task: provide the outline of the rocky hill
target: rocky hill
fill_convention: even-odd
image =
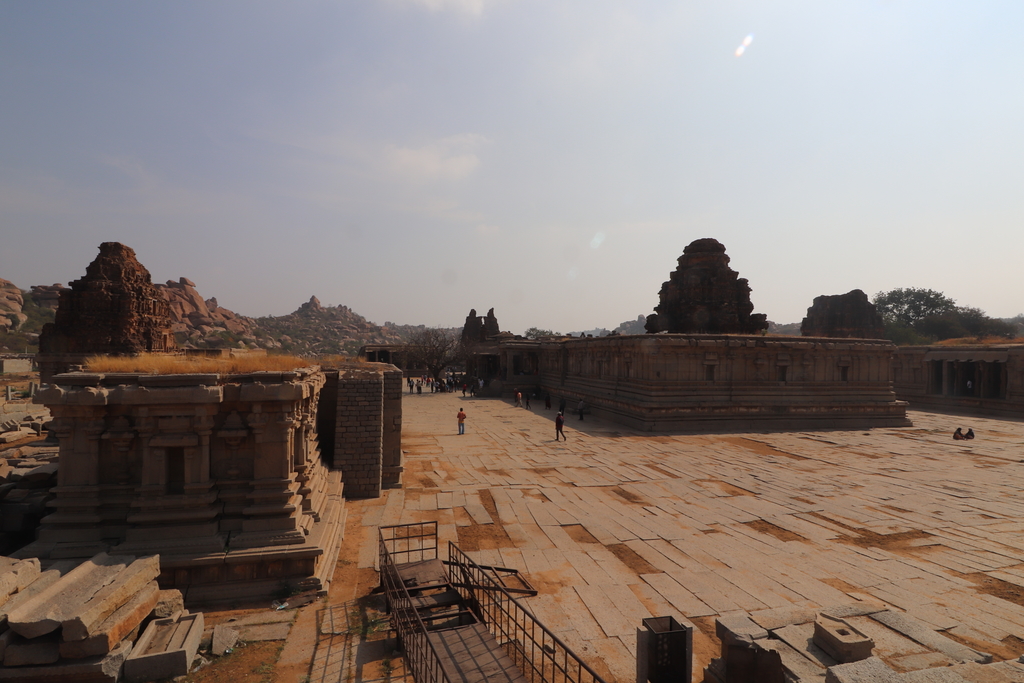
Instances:
[[[354,355],[360,346],[370,343],[398,343],[407,340],[409,335],[424,326],[397,325],[387,321],[382,327],[368,321],[345,306],[324,307],[314,295],[293,313],[284,316],[264,317],[255,319],[258,328],[275,340],[283,350],[294,353]]]
[[[169,302],[173,330],[178,346],[186,348],[216,348],[239,347],[275,349],[292,353],[319,355],[329,354],[354,355],[363,344],[402,342],[423,326],[397,325],[387,321],[383,326],[372,323],[346,306],[323,307],[315,296],[288,315],[253,318],[238,314],[219,305],[216,298],[203,299],[193,281],[183,277],[155,285]],[[35,352],[41,325],[52,320],[63,285],[34,286],[27,292],[6,280],[0,280],[0,351]]]

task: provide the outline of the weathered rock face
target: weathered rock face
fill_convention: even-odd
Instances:
[[[24,305],[22,292],[17,286],[6,280],[0,278],[0,330],[16,329],[28,318],[21,312]]]
[[[801,332],[802,336],[824,337],[880,339],[884,337],[884,324],[881,316],[862,290],[856,289],[842,295],[825,295],[816,297],[801,324]]]
[[[191,280],[182,277],[177,282],[170,280],[165,284],[157,286],[169,303],[173,333],[183,333],[191,340],[197,341],[210,334],[225,330],[237,335],[250,336],[254,334],[255,324],[252,319],[237,315],[228,309],[220,307],[215,298],[205,300],[200,296]]]
[[[467,317],[463,327],[462,337],[463,343],[477,343],[486,341],[488,338],[500,333],[500,331],[493,308],[490,308],[486,316],[478,316],[475,309],[471,309]]]
[[[84,353],[129,354],[150,351],[166,351],[174,348],[168,302],[151,280],[150,274],[137,259],[132,249],[120,243],[107,242],[100,245],[100,253],[88,267],[85,276],[71,283],[70,289],[62,291],[54,323],[45,325],[40,336],[40,352],[54,354],[80,354]]]
[[[663,285],[660,294],[660,303],[655,309],[655,313],[647,318],[645,329],[649,332],[739,334],[753,334],[768,328],[765,314],[752,314],[753,306],[750,300],[750,288],[746,279],[738,277],[738,273],[728,267],[730,260],[725,253],[725,246],[712,238],[698,239],[688,245],[679,259],[677,268]]]
[[[66,289],[62,284],[57,283],[49,286],[43,285],[30,286],[32,300],[39,306],[44,308],[48,308],[55,311],[59,304],[60,292]]]

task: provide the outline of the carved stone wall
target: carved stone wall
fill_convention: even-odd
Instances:
[[[296,588],[327,590],[344,524],[341,473],[326,470],[317,447],[316,416],[324,375],[316,367],[288,372],[262,372],[243,375],[153,375],[72,373],[54,376],[52,385],[38,392],[35,401],[47,405],[53,416],[51,432],[60,440],[60,466],[52,513],[43,519],[37,541],[19,551],[21,557],[87,557],[101,551],[135,554],[161,554],[161,586],[181,589],[193,603],[269,596],[287,583]]]
[[[725,246],[711,238],[697,240],[688,245],[679,259],[677,268],[663,285],[659,294],[660,302],[652,315],[648,317],[645,327],[648,332],[740,334],[752,334],[768,328],[766,315],[753,313],[748,282],[728,266],[730,259],[725,253]]]
[[[730,431],[850,428],[877,426],[907,426],[906,404],[896,399],[890,372],[894,346],[883,340],[855,340],[840,342],[832,339],[707,335],[619,336],[538,343],[541,387],[555,399],[566,398],[571,406],[583,399],[593,413],[641,430]]]

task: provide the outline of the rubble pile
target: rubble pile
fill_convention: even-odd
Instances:
[[[50,490],[57,484],[58,445],[44,443],[44,445],[32,445],[0,451],[0,553],[9,553],[31,541],[42,517],[52,511],[46,506],[54,497]]]
[[[113,556],[101,553],[84,562],[62,560],[52,563],[44,570],[37,558],[17,559],[0,556],[0,660],[3,664],[3,681],[118,681],[143,625],[173,611],[169,618],[176,622],[182,613],[180,591],[160,591],[156,580],[160,572],[159,557]],[[160,678],[175,674],[149,670]]]

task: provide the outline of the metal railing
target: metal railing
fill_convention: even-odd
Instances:
[[[603,679],[505,589],[488,570],[480,566],[450,541],[448,545],[449,562],[453,584],[530,683],[604,683]]]
[[[380,573],[392,620],[393,627],[397,634],[400,647],[405,651],[405,663],[417,683],[452,683],[441,665],[441,660],[429,637],[427,627],[413,603],[411,595],[399,575],[396,564],[437,558],[436,522],[423,523],[379,528],[379,551]],[[428,530],[432,526],[432,544]]]

